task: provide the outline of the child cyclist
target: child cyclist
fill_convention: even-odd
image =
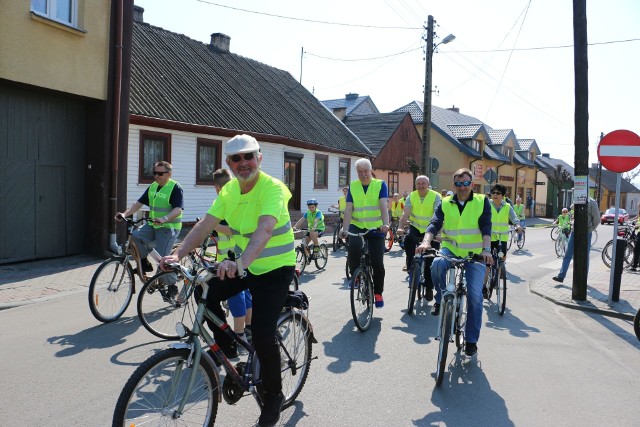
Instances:
[[[317,209],[318,201],[314,198],[307,200],[307,204],[308,210],[295,225],[294,228],[299,228],[306,220],[307,224],[307,232],[305,235],[305,250],[309,256],[307,248],[311,240],[314,246],[314,251],[318,252],[319,245],[318,238],[323,235],[325,228],[324,214]]]
[[[569,237],[571,230],[571,214],[570,216],[569,211],[565,206],[562,210],[561,215],[555,220],[553,224],[557,224],[561,232],[565,234],[565,236]]]

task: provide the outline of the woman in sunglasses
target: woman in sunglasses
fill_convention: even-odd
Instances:
[[[509,221],[516,225],[516,230],[519,235],[523,232],[520,225],[520,221],[511,204],[507,203],[504,199],[506,192],[506,188],[501,184],[495,184],[491,189],[491,196],[490,203],[492,214],[492,227],[491,250],[496,249],[503,254],[503,260],[506,260],[507,248],[507,244],[509,237]],[[488,267],[486,270],[482,292],[484,298],[488,298],[487,280],[490,270]]]
[[[466,257],[471,252],[482,256],[485,264],[493,264],[491,253],[491,209],[488,199],[482,194],[474,194],[472,189],[473,179],[471,171],[465,167],[456,171],[453,176],[455,195],[443,199],[441,203],[436,204],[435,211],[422,242],[416,249],[417,255],[431,248],[431,243],[435,235],[442,229],[441,252],[447,255],[453,255],[457,257]],[[465,354],[469,357],[475,356],[482,323],[482,290],[485,268],[482,263],[474,262],[465,264],[465,274],[467,281],[468,315],[465,330]],[[432,280],[436,291],[435,300],[431,313],[435,316],[439,315],[442,290],[446,284],[446,274],[451,264],[445,257],[437,257],[433,262],[431,269]]]
[[[141,227],[133,231],[132,237],[139,248],[143,272],[153,272],[153,267],[147,258],[150,249],[149,245],[155,242],[155,248],[160,255],[167,255],[173,246],[182,228],[183,194],[182,188],[175,180],[171,179],[172,173],[172,165],[164,160],[154,164],[153,173],[154,181],[136,202],[132,204],[130,208],[121,213],[116,213],[115,220],[120,222],[122,217],[131,216],[143,206],[150,206],[149,218],[153,220],[153,226],[146,223]]]

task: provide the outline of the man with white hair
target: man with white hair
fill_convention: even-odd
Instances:
[[[389,227],[389,212],[387,208],[388,190],[386,183],[379,179],[373,178],[371,162],[364,157],[355,162],[358,179],[351,182],[347,196],[342,235],[346,238],[346,231],[353,233],[362,233],[371,230],[365,237],[369,243],[369,250],[373,271],[375,307],[380,308],[384,306],[383,296],[385,271],[383,259],[384,255],[384,239]],[[348,255],[349,269],[351,273],[357,268],[361,258],[361,240],[357,238],[349,238]]]
[[[227,220],[236,248],[243,253],[234,260],[226,259],[218,265],[218,276],[212,280],[207,299],[207,307],[223,320],[226,316],[219,303],[246,289],[250,289],[253,299],[252,337],[254,346],[260,361],[261,377],[265,395],[258,426],[273,426],[278,422],[284,398],[282,394],[280,350],[276,338],[276,324],[288,294],[288,289],[295,273],[295,255],[294,238],[287,206],[292,195],[285,184],[261,171],[262,155],[257,140],[249,135],[236,135],[225,144],[226,162],[235,177],[221,188],[220,192],[207,213],[192,229],[172,255],[162,258],[161,265],[177,262],[198,246],[223,219]],[[219,346],[229,345],[229,337],[214,327],[215,339]]]

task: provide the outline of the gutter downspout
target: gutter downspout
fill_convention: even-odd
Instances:
[[[117,195],[118,173],[119,169],[118,162],[120,131],[120,121],[122,86],[122,69],[123,47],[123,0],[116,0],[116,32],[115,55],[114,100],[112,155],[111,167],[111,196],[110,201],[111,205],[110,230],[110,249],[115,253],[120,253],[120,248],[117,243],[115,215],[117,212]]]
[[[500,182],[499,181],[499,168],[504,165],[509,164],[506,162],[502,162],[500,165],[496,166],[496,177],[497,175],[496,183]]]

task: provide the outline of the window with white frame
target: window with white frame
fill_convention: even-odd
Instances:
[[[163,133],[148,131],[140,131],[139,161],[139,183],[149,183],[153,182],[153,169],[156,162],[163,161],[171,162],[170,153],[171,135]]]
[[[328,163],[328,155],[315,154],[314,170],[314,189],[324,189],[328,188],[328,175],[327,171]]]
[[[348,186],[350,182],[350,158],[339,158],[339,179],[338,186],[341,188]]]
[[[73,27],[78,27],[78,0],[31,0],[31,11],[52,20],[60,22]]]
[[[469,144],[470,148],[480,153],[482,153],[482,141],[477,139],[473,139],[475,140],[471,140]]]
[[[505,146],[503,146],[502,154],[510,159],[512,159],[513,153],[513,147]]]
[[[528,159],[533,162],[534,160],[535,162],[535,152],[532,151],[528,153]]]

